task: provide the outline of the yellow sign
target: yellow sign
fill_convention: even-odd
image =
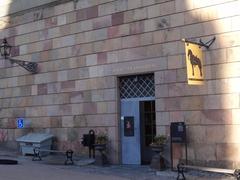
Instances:
[[[203,61],[202,50],[200,46],[199,45],[188,42],[185,42],[186,57],[187,73],[188,80],[188,84],[195,85],[202,85],[204,81],[203,65]]]

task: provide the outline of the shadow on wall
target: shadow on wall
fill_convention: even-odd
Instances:
[[[212,166],[226,168],[236,168],[240,163],[240,134],[239,117],[240,113],[239,106],[239,94],[240,90],[239,81],[239,76],[240,60],[238,56],[240,53],[240,38],[239,9],[240,5],[239,1],[210,1],[204,0],[200,1],[196,0],[185,0],[183,4],[181,0],[176,0],[176,8],[178,12],[184,12],[184,22],[186,26],[182,29],[182,38],[188,38],[197,41],[201,38],[205,43],[216,35],[216,40],[209,50],[203,49],[205,60],[204,64],[206,81],[204,85],[199,87],[201,93],[196,95],[201,97],[196,99],[201,101],[199,111],[186,111],[183,117],[188,126],[188,157],[189,163],[193,163],[199,165]],[[186,87],[190,89],[195,89],[196,87],[190,86]],[[184,151],[180,156],[184,157]]]
[[[10,32],[5,29],[6,28],[11,24],[11,18],[5,15],[9,14],[8,13],[10,8],[11,1],[13,0],[7,0],[5,1],[1,1],[0,4],[0,10],[1,8],[0,17],[0,43],[2,43],[3,38],[9,36]],[[1,117],[0,118],[0,144],[12,147],[15,147],[16,145],[17,144],[9,143],[8,140],[12,138],[13,132],[14,131],[7,129],[10,125],[11,127],[15,126],[15,124],[7,118]],[[0,58],[0,71],[1,73],[0,78],[4,78],[4,74],[6,73],[6,67],[10,67],[10,63],[5,61],[1,56]],[[1,115],[2,115],[4,110],[2,109],[3,105],[3,103],[2,101],[0,108]],[[13,42],[9,37],[9,41]],[[1,99],[1,95],[0,97]]]
[[[4,98],[0,102],[0,144],[4,145],[11,148],[16,148],[17,146],[15,141],[16,137],[22,136],[31,131],[31,128],[27,129],[21,129],[14,130],[17,126],[17,118],[21,117],[25,117],[25,113],[26,113],[24,108],[13,109],[8,107],[18,104],[22,107],[26,100],[19,100],[15,102],[14,100],[10,98],[6,99],[5,97],[17,97],[13,95],[18,91],[23,91],[15,87],[15,91],[8,87],[14,87],[17,83],[19,74],[26,74],[24,69],[20,68],[14,64],[10,63],[11,62],[0,57],[0,79],[4,79],[6,81],[1,81],[1,93],[0,98]],[[36,6],[40,6],[47,2],[53,2],[57,0],[45,0],[39,1],[20,0],[22,1],[14,0],[5,0],[0,2],[0,44],[4,38],[7,38],[7,42],[12,46],[11,53],[11,57],[19,56],[19,44],[18,47],[15,43],[15,38],[18,34],[16,26],[20,25],[20,23],[24,23],[31,22],[33,16],[35,21],[41,19],[41,12],[36,13],[24,11],[25,14],[17,12],[20,10],[24,10],[32,8]],[[23,27],[18,29],[23,34],[28,30]],[[31,77],[25,76],[21,79],[25,81],[30,81]],[[23,57],[18,59],[25,60],[29,58]],[[7,116],[11,113],[11,117]],[[26,88],[24,91],[27,91]]]

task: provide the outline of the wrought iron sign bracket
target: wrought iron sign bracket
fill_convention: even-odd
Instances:
[[[11,63],[13,63],[17,64],[25,69],[30,72],[34,74],[38,72],[38,64],[34,62],[30,62],[26,61],[18,60],[10,58],[6,58],[9,60],[10,60]]]
[[[202,46],[205,47],[207,49],[209,49],[212,44],[213,44],[216,39],[215,35],[213,38],[208,41],[204,43],[201,39],[201,37],[199,41],[199,42],[192,41],[187,39],[183,39],[181,40],[187,43],[190,43],[199,45],[201,48]]]

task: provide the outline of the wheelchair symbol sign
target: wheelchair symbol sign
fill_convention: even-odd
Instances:
[[[22,118],[18,118],[17,121],[17,128],[24,128],[24,119]]]

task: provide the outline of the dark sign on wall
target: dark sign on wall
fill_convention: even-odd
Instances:
[[[134,136],[134,117],[132,116],[127,116],[129,117],[124,117],[124,136]]]
[[[83,134],[82,142],[83,146],[85,146],[92,147],[95,142],[95,132],[92,130],[90,130],[88,134]]]
[[[186,127],[184,122],[174,122],[172,123],[171,124],[171,128],[170,126],[171,132],[171,142],[176,143],[184,143],[186,140]]]

